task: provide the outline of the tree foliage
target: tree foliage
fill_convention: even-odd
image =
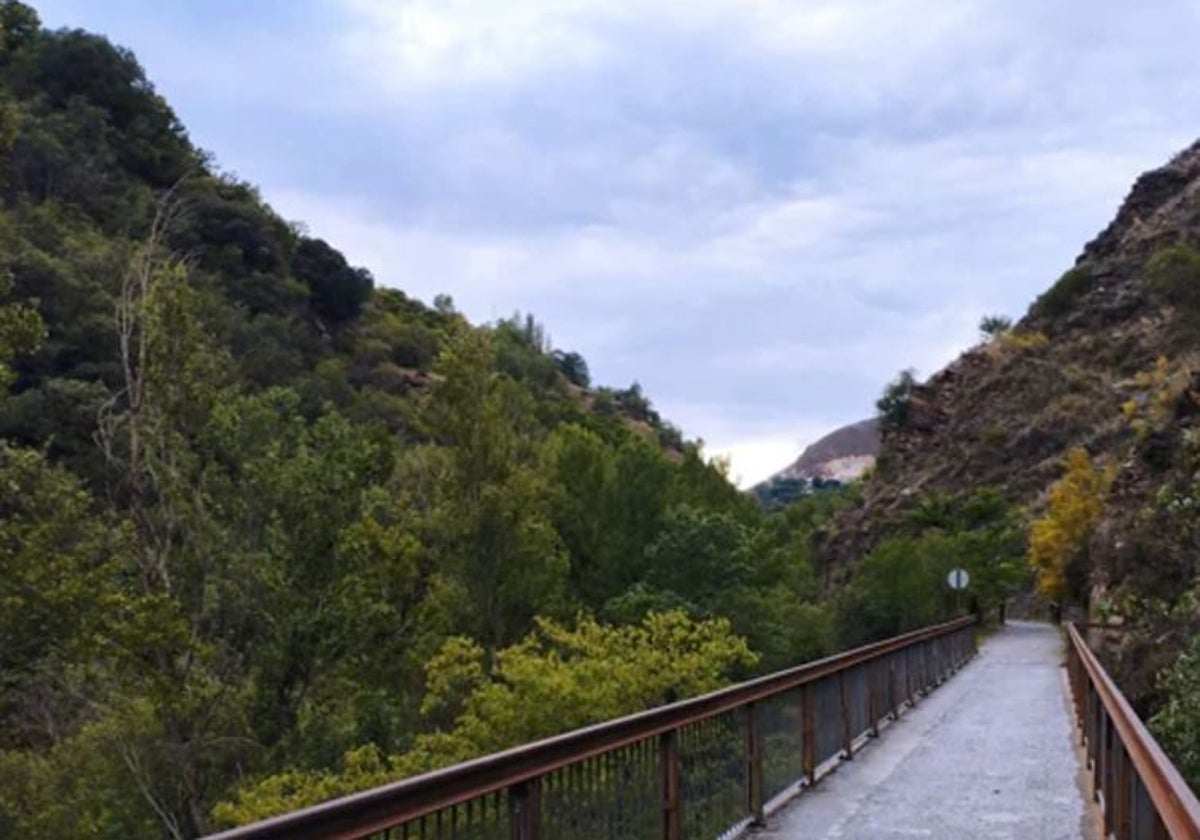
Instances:
[[[1150,721],[1151,728],[1193,788],[1200,788],[1200,636],[1195,636],[1174,664],[1161,675],[1159,688],[1167,698],[1166,702]]]
[[[1077,447],[1069,451],[1064,462],[1066,472],[1050,489],[1045,513],[1030,525],[1028,562],[1037,575],[1039,589],[1050,599],[1061,600],[1070,595],[1072,584],[1072,569],[1085,558],[1089,537],[1103,514],[1105,501],[1113,475],[1111,468],[1096,468],[1085,448]]]
[[[1161,249],[1152,256],[1146,265],[1146,273],[1150,286],[1164,296],[1167,300],[1193,314],[1200,311],[1200,250],[1190,245],[1182,244]]]
[[[911,394],[916,384],[915,371],[907,369],[900,372],[897,376],[885,389],[883,393],[876,403],[876,407],[880,420],[885,427],[894,428],[902,428],[907,424],[909,417],[909,407]]]
[[[1013,324],[1012,319],[1006,316],[1000,315],[989,315],[982,318],[979,325],[979,330],[985,337],[992,338],[1007,332],[1012,328]]]
[[[767,514],[658,412],[640,386],[593,390],[583,357],[553,350],[546,329],[530,315],[472,327],[444,294],[428,305],[375,284],[331,245],[282,220],[249,185],[221,172],[194,145],[130,53],[84,31],[44,31],[27,5],[0,4],[0,551],[0,835],[119,838],[200,836],[221,821],[242,819],[717,686],[726,679],[828,653],[838,641],[813,568],[811,540],[837,501],[808,499]]]
[[[1034,304],[1034,309],[1037,313],[1050,318],[1056,318],[1065,315],[1079,298],[1088,292],[1093,284],[1092,268],[1086,264],[1073,267],[1065,272],[1052,287],[1042,294]]]
[[[840,596],[838,619],[842,638],[865,641],[899,633],[951,616],[959,605],[984,615],[1027,587],[1028,573],[1023,562],[1025,544],[1022,513],[1008,504],[996,488],[982,487],[965,495],[935,494],[923,497],[910,513],[899,532],[879,543],[864,559],[849,588]],[[949,572],[956,567],[967,571],[971,583],[961,599],[945,583]]]
[[[222,822],[242,823],[390,781],[656,705],[713,690],[753,665],[756,657],[725,620],[694,621],[681,612],[649,613],[640,623],[612,628],[584,618],[572,628],[541,618],[525,638],[496,654],[494,667],[488,668],[486,649],[471,639],[453,636],[427,664],[427,691],[420,710],[427,719],[443,724],[419,737],[406,752],[386,757],[371,747],[348,752],[338,772],[284,773],[264,779],[239,791],[235,799],[219,804],[215,812]]]

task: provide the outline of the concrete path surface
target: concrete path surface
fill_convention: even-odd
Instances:
[[[773,817],[755,837],[789,840],[908,840],[916,837],[934,840],[1074,840],[1095,837],[1090,808],[1085,806],[1079,758],[1074,743],[1061,667],[1063,643],[1058,630],[1048,625],[1014,622],[985,642],[977,658],[882,732],[881,737]]]

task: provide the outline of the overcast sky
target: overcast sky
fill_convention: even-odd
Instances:
[[[713,452],[728,454],[743,484],[778,470],[821,433],[870,415],[881,387],[902,367],[929,375],[974,341],[982,314],[1019,315],[1109,219],[1137,173],[1160,164],[1200,134],[1200,6],[1192,0],[1159,0],[1152,4],[1090,0],[442,0],[45,0],[36,4],[46,24],[95,30],[132,49],[200,144],[228,171],[259,185],[267,202],[370,269],[379,282],[426,300],[444,291],[476,322],[528,311],[545,323],[556,346],[584,353],[597,383],[621,386],[639,380],[660,411]]]

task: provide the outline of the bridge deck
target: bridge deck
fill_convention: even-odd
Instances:
[[[1083,791],[1083,777],[1074,741],[1062,668],[1063,644],[1059,632],[1048,625],[1014,622],[986,642],[976,660],[884,731],[882,737],[774,817],[757,836],[774,840],[891,840],[918,838],[937,840],[1002,840],[1074,840],[1098,836]]]

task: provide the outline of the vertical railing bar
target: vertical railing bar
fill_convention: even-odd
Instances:
[[[662,794],[662,840],[681,840],[681,802],[678,730],[671,730],[659,736],[659,747]]]
[[[843,669],[838,673],[839,703],[843,755],[846,760],[853,760],[853,740],[847,684],[847,669]]]
[[[760,725],[761,710],[758,703],[750,703],[745,706],[744,718],[745,736],[745,757],[747,812],[754,825],[760,826],[765,824],[763,793],[763,758],[761,746]]]
[[[812,682],[804,684],[802,695],[802,705],[803,757],[803,772],[808,781],[809,785],[814,785],[816,781],[816,760],[814,690]]]
[[[510,818],[510,840],[538,840],[540,825],[540,778],[535,778],[509,788]]]
[[[878,664],[876,660],[867,665],[868,694],[869,700],[868,704],[871,736],[877,738],[879,735],[879,720],[881,713],[878,695]]]

